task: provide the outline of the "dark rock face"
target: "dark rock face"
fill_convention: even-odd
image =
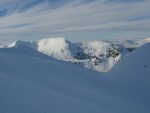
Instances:
[[[75,59],[80,60],[84,60],[93,59],[93,63],[94,65],[98,65],[104,61],[106,61],[104,60],[110,57],[116,58],[117,56],[121,54],[122,50],[122,49],[115,47],[112,48],[109,48],[106,52],[106,54],[92,55],[94,56],[92,56],[87,53],[84,52],[84,50],[83,52],[81,48],[78,48],[78,51],[74,57]]]

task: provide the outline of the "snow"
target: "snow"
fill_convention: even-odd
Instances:
[[[128,40],[121,42],[121,45],[125,46],[127,48],[137,48],[145,44],[150,42],[150,38],[143,38],[145,39],[137,40]]]
[[[46,112],[44,113],[53,112],[55,113],[60,112],[71,112],[73,108],[75,113],[77,111],[83,112],[88,111],[93,111],[96,107],[89,102],[88,103],[84,96],[89,89],[85,90],[90,87],[91,92],[94,87],[89,85],[89,82],[93,82],[96,78],[89,75],[93,73],[88,71],[80,68],[80,67],[65,63],[65,62],[55,60],[43,54],[37,52],[28,48],[23,47],[19,48],[12,48],[0,49],[0,79],[0,112],[7,113],[31,113],[35,112],[37,113]]]
[[[141,46],[147,43],[150,43],[150,38],[145,38],[145,39],[137,41],[138,44],[139,42],[139,46]]]
[[[135,77],[135,75],[137,75],[135,81],[138,78],[142,79],[143,77],[141,76],[147,77],[145,76],[150,77],[149,75],[150,71],[150,65],[149,67],[150,61],[150,54],[149,50],[150,46],[150,43],[146,43],[148,44],[145,44],[123,58],[121,62],[120,62],[109,72],[106,74],[111,73],[109,74],[113,75],[113,78],[117,78],[121,77],[120,75],[128,77]]]
[[[26,46],[31,48],[35,50],[43,53],[54,58],[65,61],[77,64],[82,66],[86,68],[101,72],[106,72],[112,69],[113,66],[118,63],[121,58],[126,54],[127,54],[127,50],[123,47],[118,45],[116,45],[110,42],[102,41],[95,41],[77,42],[73,42],[69,41],[62,37],[59,37],[55,38],[48,38],[42,39],[38,41],[17,41],[8,46],[11,47],[15,47]],[[118,48],[122,50],[123,51],[120,51],[118,56],[116,58],[110,57],[106,57],[107,53],[109,49],[115,49],[113,48]],[[97,62],[97,64],[94,63]],[[104,56],[101,56],[102,55]]]
[[[94,70],[101,72],[106,72],[112,69],[113,65],[114,67],[116,63],[117,64],[123,55],[124,56],[126,53],[127,55],[127,50],[124,48],[118,45],[114,45],[113,43],[104,41],[86,41],[88,42],[84,42],[80,43],[80,49],[81,47],[83,52],[84,50],[84,53],[89,54],[91,56],[95,56],[99,58],[100,58],[101,61],[97,64],[99,65],[96,65],[94,64],[95,58],[93,58],[87,61],[87,63],[85,60],[84,64],[86,68]],[[115,58],[111,57],[106,57],[106,55],[109,49],[113,49],[115,47],[122,49],[121,53]],[[105,55],[104,56],[100,57],[101,55]]]
[[[38,50],[39,51],[46,54],[50,56],[52,56],[59,59],[67,59],[71,58],[71,54],[69,50],[69,43],[68,45],[69,41],[68,43],[64,38],[60,37],[58,38],[52,38],[42,39],[37,42]]]
[[[24,47],[29,47],[33,49],[37,49],[36,43],[33,41],[24,41],[18,40],[12,43],[13,44],[8,45],[8,48],[15,47],[23,47],[26,46]]]
[[[105,73],[100,73],[88,70],[77,65],[58,60],[25,46],[8,48],[0,48],[0,109],[0,113],[149,113],[150,111],[149,105],[150,105],[150,87],[150,51],[149,53],[150,46],[150,42],[129,54],[118,64],[109,72]]]
[[[137,106],[137,110],[140,107],[139,111],[138,112],[146,113],[150,112],[150,107],[149,109],[150,101],[150,87],[149,89],[150,83],[150,53],[149,51],[150,47],[150,43],[148,43],[140,47],[127,56],[118,64],[109,72],[103,75],[109,79],[109,83],[112,84],[112,88],[116,95],[120,96],[120,98],[123,98],[127,100],[125,101],[131,101],[133,107]],[[144,110],[140,110],[141,109],[143,109]]]
[[[83,48],[85,52],[90,54],[92,56],[96,55],[97,57],[99,54],[100,53],[105,54],[107,49],[110,48],[111,48],[111,43],[102,41],[87,41],[82,43],[81,44],[81,48]]]

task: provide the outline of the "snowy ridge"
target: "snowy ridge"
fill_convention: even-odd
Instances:
[[[54,113],[121,113],[149,113],[150,111],[149,104],[150,106],[150,87],[149,89],[150,83],[150,51],[150,44],[146,44],[129,54],[118,64],[108,73],[99,73],[92,71],[87,70],[78,66],[69,63],[54,59],[46,55],[25,46],[20,47],[4,48],[0,49],[0,102],[0,112],[3,113]]]
[[[112,67],[120,61],[121,57],[125,55],[127,52],[127,50],[122,46],[116,45],[110,42],[98,41],[94,41],[80,42],[76,43],[68,41],[61,37],[57,37],[59,38],[50,38],[42,39],[38,41],[28,42],[30,41],[18,41],[10,45],[9,47],[14,47],[25,46],[30,47],[49,56],[51,56],[57,59],[70,62],[76,64],[78,64],[89,69],[96,70],[96,71],[105,72],[109,71]]]
[[[128,40],[121,42],[121,45],[125,46],[127,48],[136,48],[141,46],[145,44],[150,42],[150,38],[144,38],[146,39],[136,40]]]
[[[13,44],[8,45],[8,48],[17,47],[15,48],[20,47],[27,47],[31,48],[35,50],[37,50],[37,46],[36,42],[32,41],[23,41],[19,40],[12,43]]]
[[[150,43],[150,38],[146,38],[144,39],[136,42],[140,44],[138,45],[141,46],[147,43]]]

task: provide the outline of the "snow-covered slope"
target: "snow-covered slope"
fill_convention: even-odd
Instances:
[[[62,61],[58,61],[43,54],[37,52],[29,48],[23,47],[19,47],[17,48],[10,48],[0,49],[0,107],[0,113],[68,113],[73,112],[71,113],[81,112],[83,113],[87,111],[98,111],[99,107],[98,107],[93,104],[93,99],[95,102],[97,101],[95,97],[90,96],[95,88],[94,82],[98,81],[96,76],[90,76],[96,74],[88,71],[72,64],[68,64]]]
[[[150,103],[150,50],[150,43],[148,43],[140,47],[127,56],[118,64],[109,72],[104,74],[109,80],[109,83],[112,84],[112,88],[116,95],[120,96],[120,98],[124,98],[125,100],[125,102],[129,100],[131,100],[132,107],[136,107],[138,109],[139,107],[143,109],[144,110],[139,110],[139,112],[144,113],[148,113],[150,109],[149,107]],[[136,113],[135,111],[134,113]]]
[[[150,47],[150,44],[147,44],[131,53],[111,71],[107,74],[98,73],[93,71],[90,71],[75,65],[69,63],[54,59],[25,46],[13,48],[6,48],[0,49],[0,113],[149,113],[150,111],[149,104],[150,106],[150,87],[150,75],[150,55],[149,51]]]
[[[75,64],[79,64],[89,69],[90,69],[102,72],[106,72],[110,70],[114,65],[118,63],[122,56],[127,53],[127,51],[124,47],[117,45],[114,44],[110,42],[98,41],[94,41],[82,42],[74,43],[64,39],[65,38],[60,37],[58,38],[52,38],[42,39],[38,41],[29,42],[27,41],[17,41],[10,45],[9,47],[16,47],[25,46],[30,47],[49,56],[51,56],[55,58],[60,60],[67,61],[71,62]]]
[[[113,72],[113,75],[127,75],[129,77],[134,76],[137,72],[139,75],[140,76],[145,76],[149,74],[150,70],[150,65],[149,67],[150,61],[150,43],[146,43],[148,44],[145,44],[129,54],[125,57],[124,57],[120,63],[119,63],[109,72],[108,73],[112,74]],[[131,72],[132,75],[130,75],[129,76],[129,72]]]

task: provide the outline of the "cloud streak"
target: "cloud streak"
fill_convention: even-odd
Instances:
[[[107,0],[78,0],[74,1],[66,0],[60,3],[61,0],[56,0],[55,2],[51,2],[51,0],[45,0],[41,1],[31,0],[24,1],[20,0],[0,0],[1,4],[1,10],[7,10],[7,13],[0,17],[0,40],[6,41],[11,40],[22,39],[27,40],[38,39],[44,37],[60,36],[64,36],[72,39],[76,37],[82,38],[88,36],[88,40],[91,35],[98,39],[99,38],[105,36],[105,38],[112,38],[116,37],[117,38],[121,37],[125,37],[130,35],[135,38],[137,37],[145,37],[150,36],[150,12],[149,14],[150,6],[150,0],[133,0],[132,3],[126,2],[122,0],[111,0],[110,2]],[[11,2],[11,6],[7,4]],[[6,37],[6,40],[3,38]],[[2,8],[6,6],[6,8]]]

